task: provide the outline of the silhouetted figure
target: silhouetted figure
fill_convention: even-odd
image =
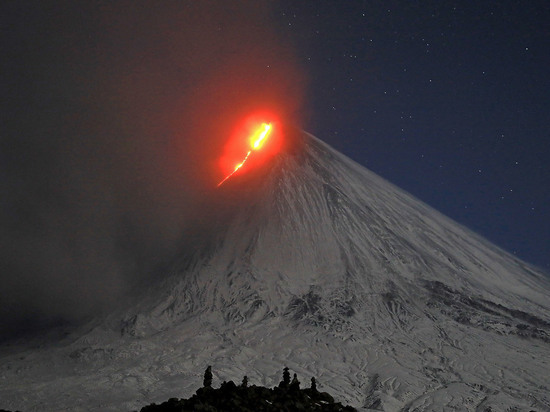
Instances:
[[[288,387],[290,384],[290,377],[289,368],[287,367],[285,367],[283,371],[283,380],[282,382],[284,386]]]
[[[316,381],[315,377],[312,377],[311,380],[311,389],[313,392],[317,392]]]
[[[294,373],[292,381],[290,384],[290,389],[294,391],[299,391],[300,389],[300,383],[297,377],[297,375],[298,374]]]
[[[241,387],[246,388],[248,387],[248,380],[247,376],[244,376],[242,380]]]
[[[203,387],[208,388],[206,387],[210,388],[212,384],[212,380],[213,376],[211,370],[211,366],[208,366],[204,374]]]

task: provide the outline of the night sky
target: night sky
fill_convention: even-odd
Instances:
[[[310,77],[306,103],[312,114],[303,127],[363,165],[447,215],[523,259],[550,271],[550,67],[550,4],[545,1],[398,1],[300,2],[286,1],[279,8],[279,18],[292,40],[296,42],[301,61]]]
[[[550,271],[550,75],[550,7],[546,1],[493,1],[459,2],[435,1],[204,1],[168,2],[90,2],[6,1],[0,7],[2,23],[1,53],[2,132],[0,138],[0,332],[10,334],[107,312],[162,273],[161,267],[193,240],[185,231],[203,215],[221,177],[215,163],[235,122],[258,108],[273,110],[285,121],[305,129],[369,169],[524,260]]]

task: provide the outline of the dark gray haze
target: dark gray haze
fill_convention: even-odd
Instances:
[[[271,11],[265,2],[188,1],[163,4],[133,2],[84,6],[66,2],[14,2],[1,6],[2,24],[2,125],[0,159],[0,337],[36,331],[52,323],[76,321],[109,311],[140,286],[160,276],[158,268],[194,240],[184,234],[191,224],[200,219],[204,211],[217,206],[210,198],[220,177],[216,163],[227,131],[240,116],[259,106],[276,109],[293,122],[300,113],[303,77],[282,37],[266,25]]]

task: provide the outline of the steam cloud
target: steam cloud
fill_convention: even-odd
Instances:
[[[1,137],[0,251],[2,284],[0,291],[0,333],[3,337],[60,320],[72,321],[109,310],[138,286],[159,275],[155,269],[193,238],[182,238],[185,229],[200,216],[206,205],[215,206],[208,200],[221,176],[215,165],[227,132],[236,120],[259,107],[277,110],[287,121],[296,122],[301,115],[304,78],[290,48],[272,22],[274,13],[268,1],[192,1],[168,3],[119,2],[115,5],[50,5],[45,2],[11,4],[2,14],[10,26],[2,41],[3,55],[8,56],[2,89],[5,99],[6,128]]]

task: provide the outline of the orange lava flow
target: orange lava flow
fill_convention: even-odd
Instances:
[[[272,124],[263,123],[259,129],[253,134],[250,140],[251,144],[251,150],[248,151],[242,162],[236,165],[233,171],[222,180],[217,186],[219,187],[239,170],[243,166],[250,156],[254,150],[260,150],[263,144],[267,138],[270,133],[272,128]]]

